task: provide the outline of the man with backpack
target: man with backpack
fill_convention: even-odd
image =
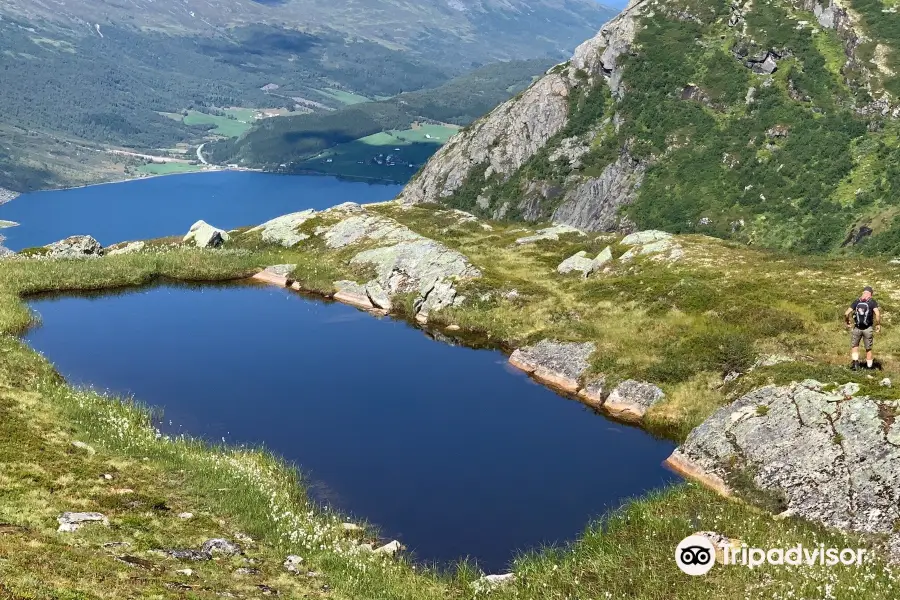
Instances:
[[[881,317],[879,305],[873,297],[873,290],[871,286],[866,286],[860,298],[854,301],[845,313],[845,320],[847,327],[851,329],[851,355],[852,361],[851,370],[857,371],[861,366],[859,360],[859,346],[862,339],[866,352],[866,359],[865,368],[873,369],[873,354],[872,350],[874,334],[880,332],[881,324]]]

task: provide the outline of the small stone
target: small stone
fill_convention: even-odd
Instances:
[[[673,237],[672,234],[663,231],[655,230],[648,230],[646,231],[637,232],[627,236],[621,241],[622,245],[632,246],[649,244],[665,240],[669,240]]]
[[[207,541],[203,544],[201,549],[202,551],[211,555],[216,554],[222,554],[228,556],[242,554],[242,550],[238,545],[228,540],[221,538],[215,538]]]
[[[106,473],[102,475],[102,478],[105,480],[110,481],[113,479],[113,475],[108,473]]]
[[[65,512],[57,519],[60,524],[58,532],[72,532],[76,531],[84,524],[98,522],[108,527],[109,523],[108,519],[104,514],[93,512]]]
[[[130,547],[131,545],[130,543],[122,541],[117,542],[107,542],[100,545],[104,548],[117,548]]]
[[[168,556],[177,560],[186,560],[198,562],[211,560],[212,556],[209,552],[193,550],[194,549],[156,549],[149,552],[151,552]]]
[[[192,569],[186,568],[187,569],[176,570],[175,573],[181,575],[188,577],[192,577],[194,573]]]
[[[321,576],[321,573],[316,571],[308,571],[305,575],[309,578],[317,578]]]
[[[182,512],[177,515],[179,519],[187,520],[191,519],[194,517],[193,513],[189,512]]]
[[[774,520],[785,520],[792,517],[796,514],[796,511],[792,509],[787,509],[782,512],[774,516]]]
[[[235,539],[239,542],[245,544],[252,544],[254,540],[249,536],[243,533],[237,532],[239,533],[235,533]]]
[[[742,373],[736,371],[732,371],[727,374],[723,379],[723,384],[727,384],[741,377]]]
[[[259,574],[259,570],[254,568],[240,567],[233,572],[237,575],[254,575]]]
[[[146,243],[142,241],[138,241],[134,242],[131,242],[109,251],[107,255],[111,256],[130,254],[140,252],[146,247]]]
[[[375,553],[380,554],[391,556],[403,550],[404,546],[398,541],[394,540],[374,550]]]
[[[888,387],[888,388],[892,387],[892,382],[890,378],[885,378],[881,380],[880,385],[884,387]]]
[[[460,326],[455,324],[452,324],[446,327],[446,331],[458,331],[462,328]]]
[[[854,382],[848,382],[836,390],[837,393],[842,395],[845,397],[851,397],[860,391],[860,385]]]
[[[283,563],[283,567],[288,571],[295,574],[299,573],[299,565],[303,562],[303,558],[297,555],[288,555]]]
[[[351,533],[358,533],[364,531],[362,527],[354,523],[347,522],[342,524],[342,528],[344,532]]]
[[[508,573],[504,574],[497,574],[484,576],[472,583],[472,587],[478,592],[486,592],[501,587],[512,584],[515,580],[515,575],[512,573]]]
[[[96,450],[91,446],[83,442],[79,441],[73,441],[72,444],[75,447],[86,451],[90,456],[96,454]]]

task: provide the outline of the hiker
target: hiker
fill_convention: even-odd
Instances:
[[[866,285],[860,298],[854,301],[844,314],[847,327],[851,329],[851,356],[852,360],[851,369],[855,371],[860,368],[859,355],[859,346],[862,339],[866,350],[866,368],[873,369],[873,354],[872,350],[874,333],[879,333],[881,328],[881,315],[879,305],[873,297],[873,288]]]

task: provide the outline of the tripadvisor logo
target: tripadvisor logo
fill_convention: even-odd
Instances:
[[[752,569],[765,565],[818,566],[833,567],[838,565],[849,566],[861,566],[865,559],[866,550],[862,548],[826,548],[823,543],[811,549],[799,545],[789,548],[774,548],[766,550],[743,545],[739,547],[721,547],[721,563],[726,566],[739,565]],[[691,576],[706,575],[716,563],[716,548],[710,539],[702,535],[692,535],[681,541],[676,548],[675,555],[676,563],[681,571]]]
[[[679,543],[675,552],[675,560],[680,570],[689,575],[695,576],[704,575],[710,571],[715,563],[716,555],[715,548],[711,541],[706,537],[698,535],[693,535],[686,538]]]

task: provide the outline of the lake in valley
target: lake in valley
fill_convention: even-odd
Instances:
[[[281,215],[310,208],[323,209],[348,201],[363,203],[390,200],[398,194],[403,186],[361,183],[320,176],[289,176],[241,171],[223,171],[148,178],[119,183],[25,194],[0,207],[0,219],[21,223],[16,227],[0,229],[0,234],[6,238],[3,245],[13,250],[45,245],[73,235],[91,235],[105,246],[120,242],[186,234],[192,224],[201,219],[219,228],[228,229],[257,224]]]
[[[445,565],[469,556],[488,572],[502,572],[519,552],[575,540],[590,521],[632,498],[679,480],[661,465],[675,446],[638,429],[614,423],[538,384],[509,366],[502,352],[472,349],[438,341],[402,320],[375,317],[350,307],[259,284],[194,286],[166,283],[152,287],[91,295],[41,296],[27,300],[42,322],[24,336],[28,343],[46,356],[71,383],[128,395],[162,410],[161,430],[235,444],[263,446],[300,467],[313,498],[378,527],[384,537],[400,539],[420,561]],[[26,195],[0,208],[0,218],[23,223],[7,231],[11,248],[47,243],[77,233],[90,233],[106,244],[124,240],[184,233],[197,218],[225,228],[255,223],[304,208],[322,208],[347,201],[365,202],[392,198],[400,188],[344,182],[328,178],[271,176],[252,173],[221,173],[149,179],[130,183]]]

